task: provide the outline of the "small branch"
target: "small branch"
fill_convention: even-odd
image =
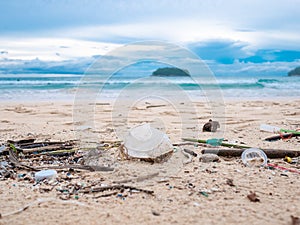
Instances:
[[[162,107],[167,106],[165,105],[150,105],[146,106],[147,110],[149,108]]]
[[[197,153],[196,153],[193,151],[188,149],[184,149],[183,151],[195,157],[197,157]]]
[[[112,186],[107,186],[91,188],[88,190],[82,190],[78,192],[83,193],[87,193],[102,192],[108,190],[118,190],[129,189],[130,191],[134,190],[146,193],[147,194],[153,195],[154,193],[154,191],[142,189],[130,186],[124,185],[110,185]]]

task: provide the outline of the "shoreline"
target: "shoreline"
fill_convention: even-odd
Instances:
[[[297,191],[300,184],[299,174],[275,169],[246,167],[241,161],[240,157],[231,158],[221,157],[219,162],[204,163],[198,160],[202,150],[208,148],[203,146],[188,145],[185,147],[199,154],[190,163],[182,165],[169,163],[155,178],[137,181],[141,176],[153,174],[160,164],[118,159],[118,147],[113,147],[91,154],[92,159],[101,166],[103,162],[113,162],[114,172],[97,172],[60,170],[54,182],[58,182],[54,188],[47,182],[36,183],[25,177],[33,177],[34,171],[17,170],[16,177],[0,180],[0,195],[1,215],[6,215],[28,205],[27,209],[11,216],[3,216],[0,220],[0,224],[43,224],[58,223],[73,224],[77,223],[100,224],[154,224],[161,225],[170,223],[187,224],[276,224],[283,225],[290,221],[291,215],[300,217],[300,195]],[[263,123],[290,129],[300,129],[300,100],[273,100],[266,101],[260,100],[225,101],[225,124],[221,126],[223,138],[229,142],[264,149],[299,150],[299,138],[293,138],[271,142],[263,141],[274,134],[259,131],[259,125]],[[0,143],[4,144],[8,140],[17,140],[32,137],[39,141],[66,141],[81,138],[76,131],[81,125],[74,126],[72,101],[62,102],[11,102],[0,103]],[[94,127],[86,127],[87,141],[90,134],[96,135],[96,143],[122,141],[114,131],[119,128],[131,127],[144,122],[154,122],[162,126],[172,143],[182,142],[181,123],[180,117],[173,107],[153,101],[141,101],[127,114],[127,122],[118,119],[118,114],[112,118],[113,104],[102,101],[95,105],[95,114],[93,118],[84,118],[84,120],[94,120]],[[153,191],[153,196],[137,190],[133,192],[113,190],[102,193],[77,193],[66,200],[62,200],[66,195],[56,189],[63,190],[80,184],[88,186],[96,184],[100,187],[116,185],[115,181],[127,180],[134,180],[126,184],[143,189]],[[197,115],[187,112],[189,138],[206,139],[211,138],[212,133],[202,132],[202,127],[211,117],[211,108],[204,102],[196,102]],[[297,169],[282,159],[269,159],[270,163]],[[246,197],[251,192],[255,192],[260,202],[252,202]],[[34,204],[41,199],[46,201],[42,203]],[[32,155],[28,162],[38,157]],[[26,174],[24,179],[18,174]],[[75,156],[71,155],[67,159]]]

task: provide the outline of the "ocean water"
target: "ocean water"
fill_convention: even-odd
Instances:
[[[212,82],[206,81],[198,83],[187,77],[174,77],[166,79],[174,86],[177,87],[182,91],[186,93],[193,99],[200,99],[204,97],[203,89],[210,89],[219,88],[222,94],[225,99],[257,99],[296,98],[300,98],[300,77],[289,77],[285,75],[258,75],[242,75],[238,76],[224,75],[215,76],[217,82]],[[0,100],[4,101],[35,100],[65,100],[74,98],[78,87],[83,84],[82,77],[85,75],[61,74],[0,74]],[[146,80],[141,78],[149,76],[149,72],[137,74],[133,73],[127,74],[123,72],[107,80],[95,79],[89,83],[95,89],[99,88],[99,96],[103,99],[112,99],[117,98],[122,90],[125,90],[135,84],[136,94],[140,93],[139,84],[141,88],[152,88],[161,87],[160,80]],[[161,88],[171,88],[169,86]]]

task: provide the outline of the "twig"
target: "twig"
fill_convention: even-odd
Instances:
[[[197,153],[196,153],[193,151],[188,149],[184,149],[183,151],[195,157],[197,157]]]
[[[25,153],[40,152],[47,151],[64,150],[69,150],[73,148],[73,146],[71,145],[48,145],[46,146],[37,147],[27,148],[22,148],[23,152]]]
[[[47,169],[58,169],[56,170],[63,169],[75,169],[84,170],[88,170],[92,172],[97,171],[106,171],[104,172],[112,171],[115,169],[111,167],[98,166],[80,165],[75,165],[77,164],[72,165],[68,164],[69,165],[55,166],[46,166],[36,167],[34,168],[38,170]]]
[[[36,171],[39,170],[34,167],[26,165],[20,162],[19,161],[17,158],[17,157],[11,148],[8,149],[9,153],[9,158],[10,162],[16,166],[21,168],[28,169]]]
[[[146,193],[147,194],[153,195],[154,191],[142,189],[126,185],[110,185],[112,186],[107,186],[91,188],[88,190],[82,190],[78,191],[81,193],[85,193],[102,192],[108,190],[118,190],[129,189],[130,191],[134,190]]]
[[[163,107],[167,105],[149,105],[145,107],[148,109],[149,108],[159,107]]]
[[[53,166],[47,166],[35,167],[29,166],[18,161],[17,157],[13,151],[13,150],[9,148],[9,159],[14,165],[25,169],[29,169],[35,171],[37,171],[45,169],[71,169],[69,168],[75,169],[88,170],[93,172],[94,171],[113,171],[114,169],[115,168],[98,166],[79,165],[73,164],[75,165],[71,165]]]
[[[115,195],[119,193],[119,191],[116,191],[109,193],[96,196],[92,197],[96,199],[98,198],[105,197],[109,197],[113,195]]]

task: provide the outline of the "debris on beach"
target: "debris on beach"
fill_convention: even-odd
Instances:
[[[300,218],[295,216],[291,215],[291,220],[292,218],[291,225],[300,225]]]
[[[249,146],[243,145],[234,144],[223,142],[224,139],[220,138],[218,139],[212,138],[214,139],[209,139],[205,140],[192,138],[182,138],[183,141],[199,143],[204,144],[206,144],[210,146],[222,146],[232,148],[236,148],[243,149],[250,148]]]
[[[260,202],[260,200],[256,194],[255,192],[249,192],[251,193],[247,195],[247,198],[252,202]]]
[[[265,124],[261,124],[260,126],[260,130],[263,131],[273,133],[286,133],[300,135],[300,131],[285,129],[275,126]]]
[[[255,148],[251,148],[244,150],[241,156],[243,163],[247,166],[251,166],[249,167],[256,166],[260,166],[262,167],[266,165],[267,163],[267,158],[266,154],[262,150]]]
[[[158,159],[162,159],[172,154],[173,150],[173,146],[170,140],[166,134],[147,123],[145,123],[132,128],[132,129],[127,133],[123,144],[120,150],[128,157],[143,159],[147,159],[156,161]]]
[[[200,156],[199,161],[202,162],[206,163],[211,162],[220,162],[220,159],[218,155],[214,154],[204,154]]]
[[[216,148],[210,149],[206,148],[208,149],[202,149],[201,152],[203,154],[217,154],[218,156],[227,157],[241,157],[242,153],[247,149],[227,148]],[[295,158],[300,156],[300,151],[298,150],[294,150],[274,149],[263,149],[264,152],[268,158],[273,158],[271,159],[280,158],[285,158],[286,156],[294,158],[295,156]]]
[[[214,121],[211,119],[210,118],[209,122],[205,123],[202,130],[204,132],[216,132],[219,127],[220,129],[220,125],[218,121]]]
[[[270,137],[263,139],[266,141],[272,142],[273,141],[284,140],[288,140],[292,138],[292,137],[296,137],[300,136],[300,131],[296,130],[283,129],[279,127],[275,126],[273,126],[265,124],[261,124],[260,127],[260,131],[268,132],[273,133],[275,133],[280,134],[275,136]]]

